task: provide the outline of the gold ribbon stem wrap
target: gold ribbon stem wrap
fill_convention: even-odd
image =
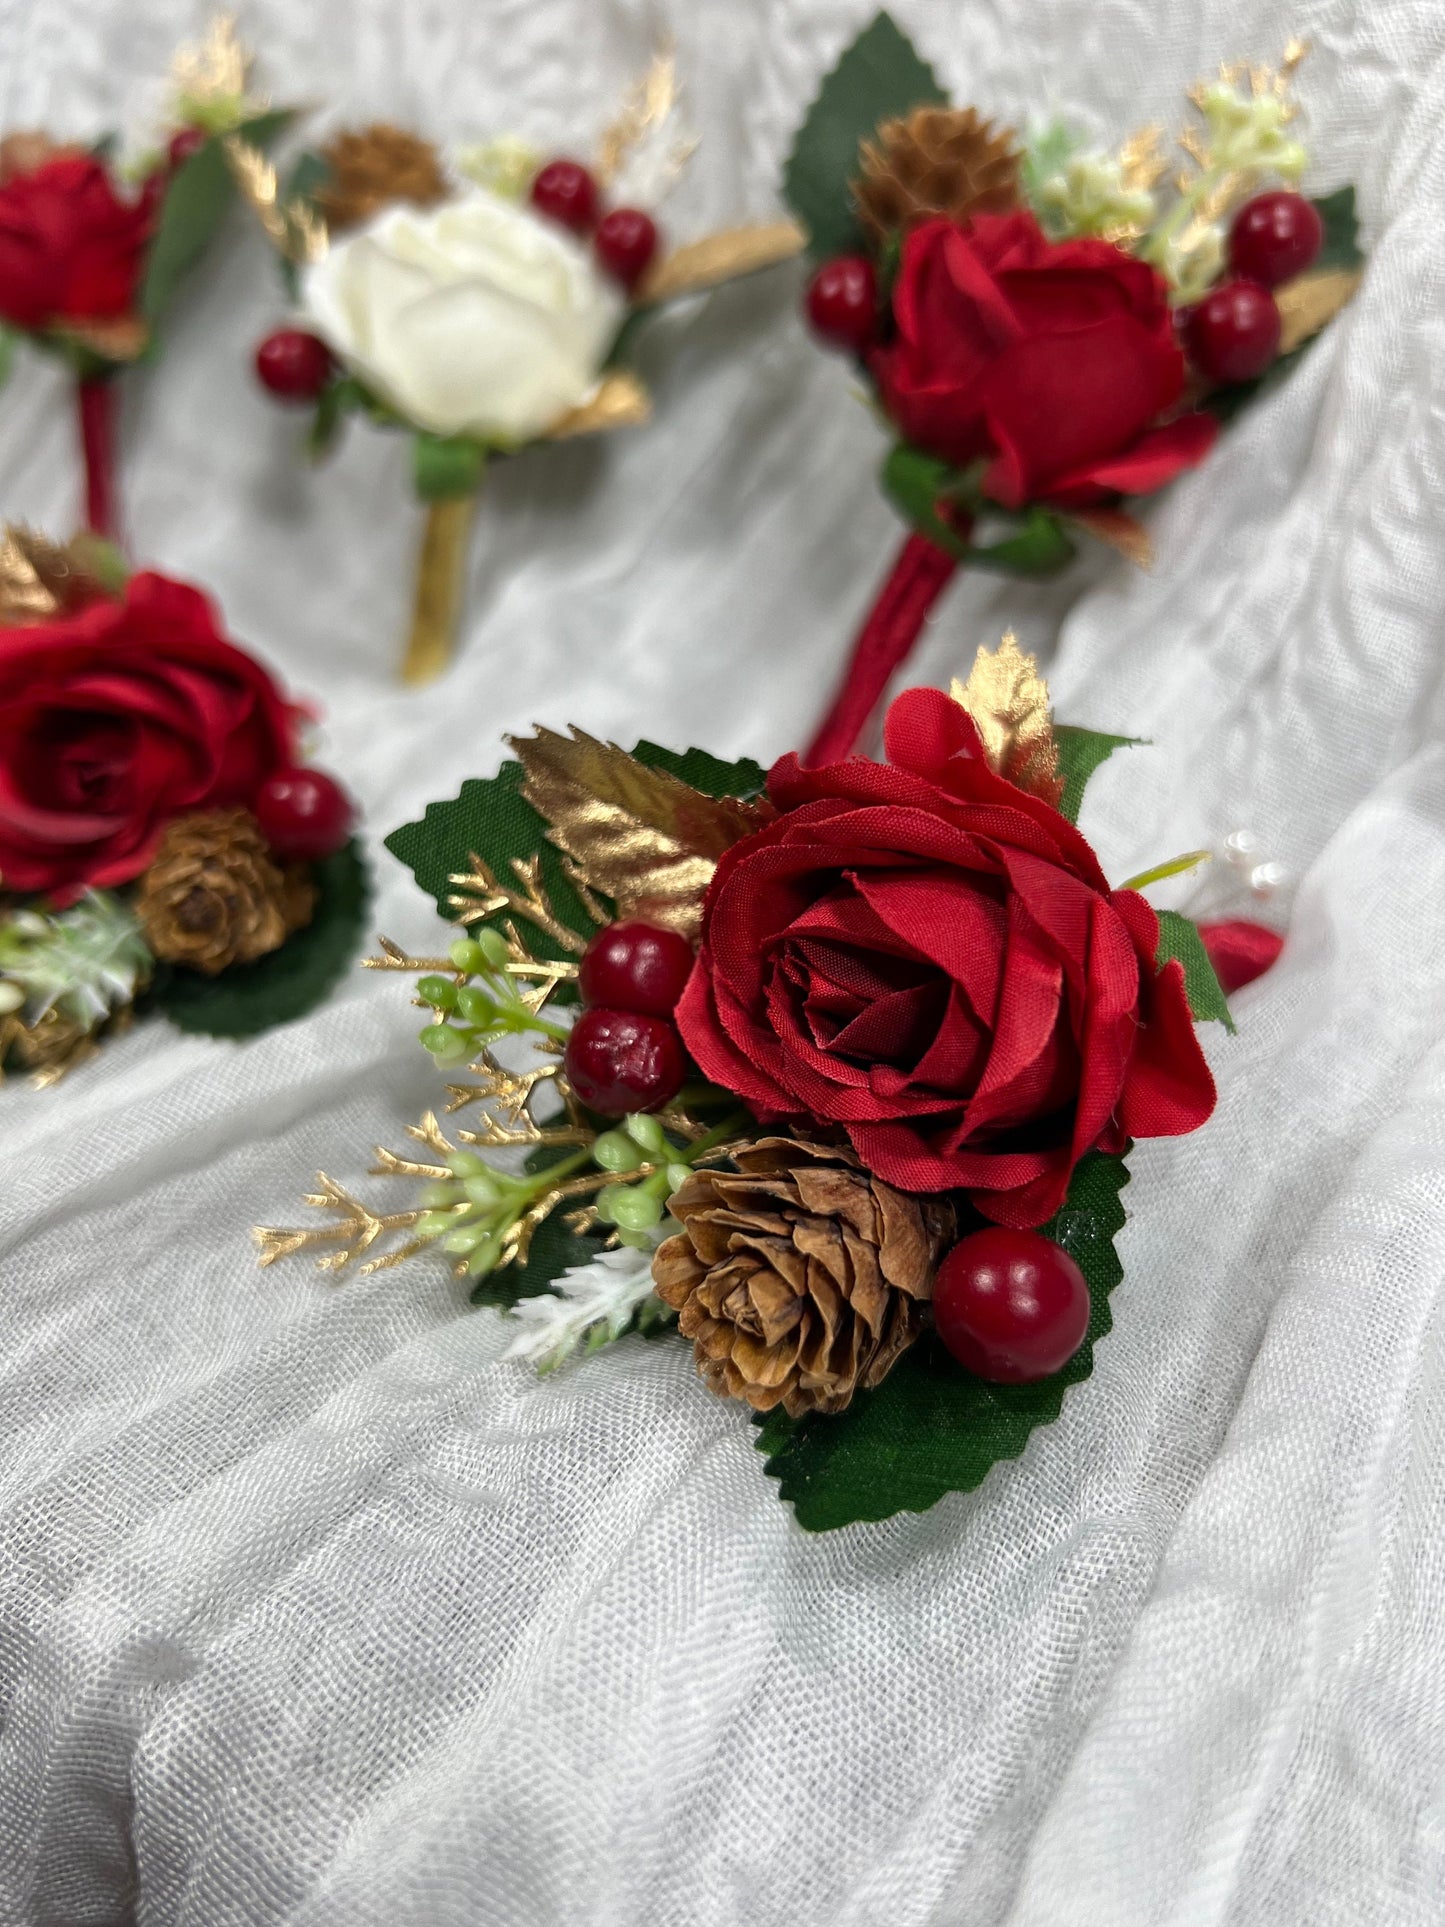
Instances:
[[[476,492],[435,500],[427,504],[416,575],[413,616],[401,672],[402,681],[409,686],[421,686],[438,678],[449,665],[454,652],[469,538],[477,504]]]

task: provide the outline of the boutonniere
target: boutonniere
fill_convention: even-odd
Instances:
[[[664,234],[657,207],[694,145],[679,129],[677,88],[670,58],[656,61],[590,164],[544,155],[509,137],[446,155],[420,134],[384,124],[345,131],[299,161],[284,190],[266,159],[233,141],[231,162],[287,267],[296,310],[294,322],[263,339],[255,357],[259,379],[276,399],[313,408],[310,448],[324,452],[347,416],[356,414],[411,437],[415,487],[426,511],[403,679],[421,683],[441,673],[452,653],[471,518],[488,463],[538,441],[559,441],[646,422],[651,400],[626,361],[636,327],[658,305],[790,258],[804,241],[792,220],[736,228],[678,245]]]
[[[28,1070],[51,1082],[137,1013],[160,1013],[185,1030],[239,1039],[301,1015],[323,999],[351,962],[364,923],[368,888],[348,797],[332,777],[304,759],[301,738],[307,715],[288,700],[263,665],[225,636],[215,607],[195,588],[148,571],[130,574],[114,549],[84,538],[66,550],[18,527],[0,534],[0,1069]]]
[[[784,174],[785,198],[807,231],[816,268],[806,294],[807,316],[818,338],[854,359],[871,401],[895,438],[881,482],[911,531],[856,641],[841,687],[807,754],[827,762],[858,742],[893,672],[907,659],[933,604],[960,565],[1042,577],[1067,563],[1081,534],[1106,541],[1138,564],[1149,559],[1149,536],[1130,508],[1206,456],[1223,422],[1281,375],[1353,292],[1362,272],[1351,186],[1312,200],[1301,189],[1311,159],[1297,125],[1292,79],[1305,48],[1293,42],[1278,70],[1233,66],[1191,92],[1191,118],[1172,163],[1158,126],[1133,134],[1113,153],[1091,146],[1064,120],[1019,135],[975,106],[956,107],[888,14],[879,14],[828,75],[799,132]]]
[[[379,1151],[376,1170],[417,1188],[410,1203],[380,1211],[324,1174],[309,1200],[328,1222],[257,1232],[263,1263],[310,1249],[330,1271],[372,1270],[431,1249],[448,1253],[476,1303],[506,1307],[517,1329],[513,1351],[547,1371],[630,1332],[681,1338],[709,1388],[752,1414],[771,1477],[813,1530],[925,1508],[1014,1455],[1089,1370],[1122,1271],[1115,1246],[1133,1141],[1197,1130],[1216,1103],[1195,1023],[1231,1017],[1196,925],[1140,893],[1198,861],[1198,851],[1115,886],[1075,824],[1086,781],[1128,739],[1057,725],[1033,661],[1009,637],[952,690],[911,689],[888,712],[885,761],[855,756],[808,768],[791,753],[772,767],[537,730],[491,780],[474,780],[387,840],[456,931],[439,955],[417,958],[386,942],[372,967],[414,975],[421,1039],[445,1086],[405,1152]]]
[[[201,44],[176,55],[166,117],[156,145],[124,158],[113,134],[88,145],[57,141],[42,131],[15,132],[0,141],[0,379],[8,369],[16,338],[63,360],[75,375],[87,527],[112,539],[119,530],[116,465],[117,378],[131,365],[158,352],[160,328],[179,283],[205,252],[235,193],[223,155],[223,143],[236,134],[259,152],[291,121],[290,112],[268,108],[247,91],[248,58],[228,19],[220,18]]]

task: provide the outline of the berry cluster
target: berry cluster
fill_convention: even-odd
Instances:
[[[585,1007],[568,1034],[565,1052],[566,1073],[578,1098],[589,1108],[605,1117],[654,1112],[666,1105],[682,1086],[686,1071],[685,1053],[672,1017],[694,964],[692,946],[681,934],[636,921],[612,923],[594,939],[580,962],[579,989]]]
[[[1307,270],[1318,257],[1324,241],[1323,222],[1313,203],[1297,193],[1282,190],[1257,196],[1240,209],[1231,228],[1229,255],[1231,274],[1182,317],[1184,343],[1195,368],[1210,384],[1227,385],[1255,379],[1264,373],[1279,353],[1282,320],[1272,291]]]
[[[531,203],[538,212],[582,237],[590,236],[600,265],[630,291],[638,284],[654,257],[659,235],[653,219],[643,210],[622,206],[602,212],[597,181],[587,168],[574,161],[560,157],[545,164],[534,177],[530,191]]]

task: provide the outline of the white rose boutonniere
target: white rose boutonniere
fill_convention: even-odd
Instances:
[[[594,396],[603,363],[627,311],[624,291],[572,234],[523,205],[477,187],[430,210],[397,204],[337,243],[304,274],[300,295],[308,323],[346,366],[389,407],[431,433],[511,446],[533,439]]]

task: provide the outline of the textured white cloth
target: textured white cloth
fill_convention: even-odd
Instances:
[[[1445,603],[1445,15],[1435,0],[1196,0],[897,0],[898,11],[955,91],[1011,118],[1076,99],[1108,130],[1178,117],[1181,90],[1222,56],[1270,57],[1305,32],[1320,187],[1357,180],[1374,262],[1364,292],[1297,374],[1157,509],[1151,576],[1096,553],[1051,586],[962,580],[934,620],[917,679],[942,681],[1007,622],[1048,655],[1063,716],[1153,738],[1100,773],[1085,819],[1113,876],[1247,827],[1289,872],[1290,943],[1276,972],[1238,1000],[1239,1037],[1209,1036],[1222,1102],[1210,1128],[1136,1156],[1115,1329],[1059,1419],[978,1490],[921,1516],[809,1539],[766,1484],[747,1424],[696,1384],[681,1349],[629,1341],[541,1385],[502,1358],[504,1321],[472,1314],[439,1262],[333,1288],[300,1266],[255,1272],[248,1226],[289,1220],[315,1166],[361,1185],[371,1142],[395,1142],[433,1090],[400,983],[358,974],[324,1012],[240,1049],[144,1027],[54,1093],[0,1095],[0,1921],[158,1927],[533,1927],[923,1927],[1334,1927],[1438,1921],[1445,1910],[1445,1329],[1445,765],[1439,661]],[[294,461],[295,425],[253,389],[248,348],[282,308],[262,242],[240,222],[176,317],[164,363],[127,382],[125,475],[136,552],[212,587],[235,631],[327,705],[326,756],[360,792],[377,835],[499,759],[501,733],[539,720],[768,758],[804,737],[898,533],[872,479],[882,436],[795,322],[795,274],[728,290],[654,327],[644,352],[660,407],[648,431],[525,456],[496,470],[479,521],[464,654],[447,682],[404,697],[391,685],[416,531],[400,441],[357,429],[327,474]],[[674,32],[703,145],[668,219],[677,235],[770,212],[788,133],[867,0],[251,1],[242,17],[273,90],[464,136],[513,129],[561,150],[584,146],[660,33]],[[201,6],[131,0],[0,0],[5,124],[86,130],[136,108]],[[0,402],[0,508],[63,528],[76,500],[70,421],[57,375],[27,356]],[[377,927],[422,946],[436,930],[409,878],[380,852]]]

